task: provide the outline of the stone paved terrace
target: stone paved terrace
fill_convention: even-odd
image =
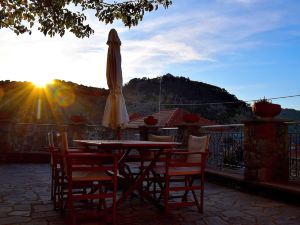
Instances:
[[[232,189],[210,183],[207,182],[205,192],[205,202],[204,213],[200,214],[193,208],[182,208],[174,211],[169,215],[164,215],[151,205],[140,201],[137,197],[130,201],[126,201],[118,210],[118,224],[121,225],[210,225],[274,225],[300,225],[300,209],[299,205],[293,205],[273,200],[259,196],[245,193]],[[48,164],[8,164],[6,165],[0,165],[0,225],[61,225],[65,224],[63,216],[58,212],[53,210],[51,201],[49,200],[50,190],[50,169]]]

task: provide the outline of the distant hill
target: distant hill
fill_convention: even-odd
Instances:
[[[278,117],[282,119],[290,120],[295,121],[300,121],[300,111],[293,109],[282,109],[282,110]]]
[[[44,89],[39,89],[29,82],[0,81],[0,119],[5,119],[7,117],[16,122],[31,122],[52,123],[71,123],[71,116],[80,116],[84,118],[85,122],[90,123],[100,123],[103,115],[103,109],[105,105],[106,98],[108,94],[108,90],[84,86],[69,82],[58,80],[56,80],[54,84],[48,86]]]
[[[143,115],[158,111],[159,103],[159,98],[160,86],[161,88],[161,97],[160,95],[161,108],[182,108],[192,112],[199,113],[204,117],[218,122],[219,123],[235,123],[247,118],[251,117],[251,111],[249,107],[245,102],[241,101],[224,89],[219,87],[200,82],[194,81],[184,77],[178,77],[168,74],[160,78],[152,78],[154,79],[144,78],[140,79],[136,78],[129,81],[124,87],[123,91],[129,111],[137,112]]]
[[[134,78],[124,85],[123,91],[127,107],[129,114],[134,114],[144,116],[158,111],[160,102],[160,109],[181,108],[192,112],[201,114],[201,116],[214,121],[220,124],[233,123],[239,123],[253,116],[249,105],[239,99],[222,88],[201,82],[191,80],[184,77],[178,77],[168,74],[164,76],[156,78]],[[56,80],[54,84],[49,86],[43,90],[37,88],[29,82],[0,81],[0,120],[7,116],[14,121],[19,122],[34,122],[53,123],[57,122],[62,123],[72,123],[72,116],[82,116],[87,124],[97,124],[101,123],[106,100],[109,92],[107,89],[88,87],[70,82]],[[300,112],[292,109],[284,109],[280,115],[281,118],[300,121]]]

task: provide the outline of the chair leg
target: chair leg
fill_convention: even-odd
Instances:
[[[168,213],[169,211],[169,199],[170,183],[170,178],[167,174],[166,176],[165,186],[164,195],[164,201],[165,209],[165,213]]]
[[[54,173],[54,167],[55,166],[51,165],[51,200],[55,199],[54,198],[54,178],[55,180]]]
[[[155,184],[156,189],[155,190],[155,197],[154,195],[155,199],[159,202],[159,201],[164,198],[165,194],[166,185],[162,183],[163,182],[161,181],[166,179],[165,176],[161,177],[162,176],[158,174],[154,174]]]
[[[53,190],[54,188],[53,194],[54,194],[53,198],[54,208],[55,210],[60,208],[59,198],[60,192],[60,176],[59,171],[55,170],[54,175],[54,185]]]
[[[113,198],[112,214],[112,224],[115,225],[116,223],[116,191]]]
[[[153,198],[156,199],[157,191],[157,186],[156,177],[154,173],[153,173],[152,177],[153,175],[153,185],[152,183],[153,187],[152,189],[153,193]]]
[[[102,198],[100,198],[99,201],[99,206],[100,208],[98,209],[103,210],[101,209],[105,210],[107,209],[107,207],[106,200]],[[99,182],[99,194],[103,193],[107,193],[107,191],[103,186],[101,182]]]
[[[72,193],[72,186],[69,182],[68,184],[68,190],[66,202],[66,208],[67,214],[66,212],[67,224],[70,225],[76,225],[75,211],[73,198]]]
[[[204,178],[202,174],[202,177],[200,181],[201,182],[200,186],[201,184],[200,200],[200,208],[199,212],[202,213],[203,213],[203,202],[204,198],[203,200],[204,196]]]
[[[187,176],[186,175],[184,179],[185,185],[185,187],[188,187],[192,185],[192,182],[191,184],[192,181],[188,182],[189,180]],[[182,202],[187,201],[188,191],[189,190],[185,190],[185,192],[182,197]]]
[[[112,214],[112,221],[113,225],[116,225],[116,219],[117,203],[117,177],[115,177],[113,183],[113,196],[112,211],[113,209]]]
[[[73,197],[68,198],[70,197],[67,198],[67,201],[66,205],[67,203],[66,218],[66,224],[69,225],[75,225],[76,223],[74,215],[73,201],[72,203],[71,198]]]
[[[201,192],[200,195],[200,205],[197,197],[197,196],[194,190],[191,191],[196,205],[199,212],[202,213],[201,198]]]
[[[67,199],[64,198],[65,191],[66,185],[65,180],[64,182],[64,177],[63,175],[58,179],[60,180],[59,183],[59,205],[61,210],[61,214],[63,214],[66,208],[67,203]]]
[[[204,183],[201,178],[200,181],[200,197],[199,201],[196,193],[195,190],[193,190],[191,191],[196,205],[199,212],[202,213],[203,211],[203,205],[204,189]],[[190,182],[189,185],[189,186],[193,186],[192,185],[194,181],[194,177],[192,177]]]

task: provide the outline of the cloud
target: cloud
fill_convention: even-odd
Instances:
[[[262,3],[267,1],[265,0],[219,0],[219,2],[230,3],[240,4],[253,5],[258,3]]]
[[[112,26],[116,28],[120,36],[122,43],[121,49],[122,53],[124,82],[133,77],[144,76],[155,76],[165,74],[174,66],[180,70],[187,71],[190,63],[203,63],[220,66],[220,61],[223,56],[231,57],[237,55],[242,55],[244,51],[258,48],[270,43],[265,35],[272,31],[284,28],[291,23],[290,8],[296,8],[291,4],[285,7],[272,7],[270,1],[248,0],[217,0],[207,6],[201,1],[194,1],[186,9],[183,1],[174,2],[171,8],[160,13],[146,16],[139,26],[129,29],[117,22],[111,25],[106,25],[90,16],[88,21],[95,30],[95,34],[87,39],[78,39],[68,33],[62,38],[58,37],[52,38],[45,37],[36,30],[31,36],[25,35],[16,36],[11,31],[0,30],[0,55],[1,79],[30,80],[30,77],[43,75],[61,79],[70,80],[88,85],[106,87],[105,74],[107,47],[106,42],[108,33]],[[288,31],[296,35],[300,34],[294,30]],[[242,7],[247,4],[254,7]],[[300,21],[299,16],[295,19]]]
[[[128,33],[128,39],[123,41],[123,55],[126,55],[124,62],[126,74],[134,74],[135,76],[149,74],[162,74],[166,73],[167,68],[173,65],[183,65],[187,63],[195,61],[202,62],[209,62],[213,63],[219,60],[220,55],[226,55],[235,54],[242,50],[256,48],[265,44],[264,40],[254,36],[279,28],[283,25],[282,19],[283,15],[278,11],[257,11],[246,14],[239,14],[235,13],[229,14],[212,11],[203,11],[192,11],[188,14],[171,16],[164,18],[158,18],[150,21],[144,22],[142,26],[135,28],[134,32],[147,34],[145,38],[135,38]]]

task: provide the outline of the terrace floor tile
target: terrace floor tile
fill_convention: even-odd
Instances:
[[[118,225],[200,225],[233,225],[238,224],[247,225],[254,224],[259,225],[268,224],[276,224],[287,225],[300,224],[300,206],[255,195],[212,183],[206,182],[205,193],[204,214],[199,214],[195,208],[189,207],[173,210],[167,215],[161,212],[149,203],[140,201],[138,197],[127,200],[118,208],[117,217]],[[59,211],[54,211],[50,199],[50,166],[46,164],[4,164],[0,166],[0,225],[61,225],[65,224],[65,218],[61,215]],[[91,225],[100,223],[88,223]]]

